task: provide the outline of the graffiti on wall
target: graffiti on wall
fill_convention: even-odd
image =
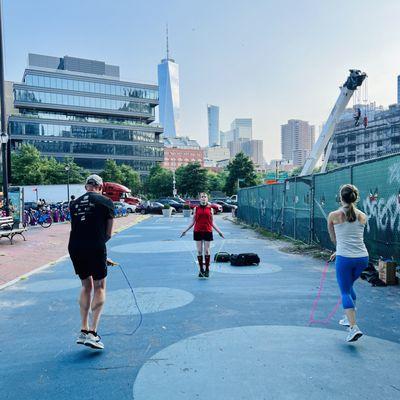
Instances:
[[[388,173],[389,177],[388,182],[390,184],[396,183],[400,183],[400,164],[399,162],[392,165],[388,168]]]
[[[370,232],[370,225],[374,222],[379,230],[385,231],[389,229],[393,232],[400,231],[400,194],[391,195],[388,199],[382,198],[376,198],[370,195],[365,199],[363,201],[363,205],[364,211],[368,217],[367,232]]]

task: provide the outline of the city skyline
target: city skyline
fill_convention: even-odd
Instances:
[[[121,0],[110,14],[109,2],[103,0],[82,2],[74,1],[56,5],[48,0],[33,3],[26,0],[17,2],[3,1],[6,80],[20,81],[26,62],[26,54],[30,52],[53,55],[70,55],[100,60],[121,66],[122,80],[157,83],[157,65],[165,53],[165,22],[169,23],[171,52],[181,66],[181,135],[188,135],[204,146],[207,142],[207,115],[206,104],[218,104],[221,110],[220,125],[223,131],[234,118],[248,117],[253,119],[254,139],[264,140],[264,155],[268,160],[280,157],[280,126],[289,119],[302,119],[318,126],[327,118],[349,69],[353,67],[366,71],[369,76],[369,100],[387,106],[397,101],[397,76],[400,71],[400,56],[397,51],[397,36],[400,31],[396,20],[400,7],[398,2],[389,0],[380,4],[370,1],[338,1],[333,4],[320,4],[314,1],[254,1],[251,7],[222,0],[198,4],[176,1],[142,4]],[[364,32],[367,25],[369,35],[358,35],[355,42],[354,32]],[[32,19],[36,28],[32,36]],[[336,29],[339,20],[341,30]]]

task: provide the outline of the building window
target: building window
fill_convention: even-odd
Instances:
[[[378,140],[377,142],[377,146],[380,147],[383,145],[383,141],[382,140]]]
[[[348,162],[355,162],[355,156],[354,155],[350,155],[349,157],[348,155]]]
[[[400,144],[400,136],[396,136],[391,138],[391,143],[392,145],[396,145]]]
[[[356,151],[356,145],[350,145],[349,144],[348,149],[349,152]]]
[[[365,149],[369,149],[370,147],[370,143],[365,143],[364,146]]]
[[[345,137],[343,136],[341,136],[337,138],[337,143],[340,144],[345,142]]]
[[[341,146],[343,147],[338,147],[337,149],[337,153],[344,153],[345,149],[345,147]]]
[[[356,139],[356,135],[354,134],[350,134],[348,135],[348,139],[349,143],[351,141],[355,141]]]

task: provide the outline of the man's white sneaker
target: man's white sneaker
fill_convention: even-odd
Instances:
[[[95,332],[90,331],[87,335],[87,336],[84,342],[84,345],[90,347],[94,349],[104,349],[104,345],[101,341],[101,337]]]
[[[356,324],[353,327],[348,329],[348,334],[346,340],[348,342],[350,342],[357,341],[363,334]]]
[[[81,330],[79,335],[76,340],[76,343],[79,344],[84,344],[85,341],[87,337],[88,332],[84,330]]]
[[[350,325],[350,324],[346,315],[340,320],[339,319],[339,324],[342,326],[349,327]]]

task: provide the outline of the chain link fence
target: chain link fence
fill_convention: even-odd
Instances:
[[[372,258],[385,257],[400,258],[400,153],[333,170],[323,174],[316,174],[312,176],[290,178],[283,183],[241,189],[238,194],[238,218],[250,224],[255,224],[273,232],[311,244],[316,243],[329,250],[334,248],[330,241],[327,229],[327,217],[329,213],[339,207],[339,187],[346,183],[351,183],[358,187],[360,194],[360,200],[357,206],[368,215],[368,222],[365,232],[365,241]]]

